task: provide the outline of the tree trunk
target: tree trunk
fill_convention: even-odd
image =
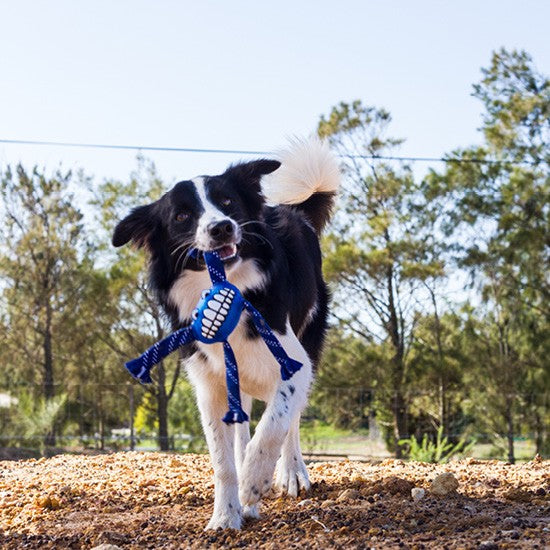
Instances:
[[[103,391],[101,386],[99,392],[98,408],[99,426],[99,438],[100,436],[99,446],[102,451],[105,449],[105,424],[103,402]]]
[[[512,402],[510,397],[507,398],[506,411],[507,432],[508,452],[508,463],[515,464],[514,445],[514,436],[513,415],[513,411]]]
[[[408,437],[408,427],[406,402],[401,390],[396,390],[394,394],[393,405],[394,428],[395,450],[395,454],[396,458],[403,458],[403,448],[398,444],[400,440]]]
[[[130,426],[130,450],[135,450],[135,439],[134,418],[135,414],[134,393],[134,388],[132,384],[128,384],[129,400],[129,410],[130,418],[129,422]]]
[[[163,363],[161,361],[157,368],[158,379],[157,392],[157,410],[159,426],[158,437],[158,443],[160,451],[169,451],[168,419],[168,398],[166,393],[165,378],[166,377]]]
[[[448,436],[447,416],[446,411],[446,385],[443,377],[440,373],[439,378],[439,415],[440,425],[442,429],[443,436]]]
[[[393,270],[390,266],[387,273],[387,283],[388,299],[389,319],[387,325],[387,331],[394,351],[394,355],[392,359],[392,366],[393,370],[392,377],[394,395],[392,407],[394,424],[395,456],[400,459],[403,455],[403,448],[398,444],[400,439],[404,439],[408,436],[407,415],[406,401],[403,394],[404,374],[405,370],[404,359],[404,346],[403,335],[401,331],[394,294],[393,277]]]
[[[444,364],[444,356],[441,335],[441,323],[438,311],[435,291],[426,284],[431,296],[434,314],[436,343],[437,347],[438,366],[439,378],[439,410],[440,424],[444,436],[448,436],[447,411],[446,376]]]
[[[44,355],[44,383],[43,381],[44,396],[47,401],[54,397],[55,391],[53,372],[52,330],[52,312],[49,298],[46,304],[46,323],[44,335],[43,349]],[[55,430],[55,426],[52,425],[50,431],[45,435],[44,442],[45,446],[55,446],[56,442]]]

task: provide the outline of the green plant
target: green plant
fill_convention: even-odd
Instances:
[[[466,445],[467,439],[463,437],[455,444],[449,442],[448,437],[443,435],[443,426],[440,426],[437,431],[435,442],[428,437],[426,433],[420,442],[414,435],[407,439],[402,439],[397,443],[404,448],[408,458],[420,462],[441,463],[445,463],[453,456],[459,454],[464,455],[473,447],[476,441],[472,440]]]
[[[47,400],[43,397],[37,398],[29,393],[24,393],[20,395],[14,425],[15,433],[23,436],[25,443],[40,447],[41,452],[44,447],[44,439],[47,434],[53,431],[56,424],[60,418],[63,412],[67,398],[66,393]]]

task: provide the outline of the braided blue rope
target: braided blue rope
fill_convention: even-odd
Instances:
[[[141,356],[126,363],[126,367],[132,376],[144,384],[152,382],[150,371],[159,362],[178,348],[197,340],[206,343],[223,343],[228,397],[228,411],[222,419],[228,424],[245,422],[250,419],[242,408],[237,363],[232,349],[227,339],[237,325],[244,309],[249,313],[258,332],[279,364],[282,380],[288,380],[301,368],[302,363],[290,358],[262,316],[242,295],[236,287],[227,281],[222,260],[216,252],[204,252],[206,264],[213,286],[204,294],[193,313],[193,323],[180,329],[161,341],[156,343],[144,352]]]

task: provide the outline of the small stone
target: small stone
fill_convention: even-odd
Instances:
[[[118,546],[106,543],[102,544],[101,544],[98,546],[93,547],[91,550],[122,550],[122,548]]]
[[[326,499],[328,500],[323,501],[320,507],[324,509],[333,507],[336,503],[336,501],[331,499]]]
[[[47,497],[40,498],[37,503],[39,507],[49,510],[56,510],[60,508],[61,506],[60,502],[56,497],[50,496],[45,496]]]
[[[411,494],[412,498],[416,501],[420,501],[425,495],[425,490],[422,488],[418,488],[414,487],[416,488],[411,489]]]
[[[430,492],[438,496],[445,496],[449,494],[455,492],[459,485],[457,480],[454,475],[450,472],[446,472],[437,476],[432,482],[430,488]]]
[[[360,497],[360,493],[357,490],[353,489],[346,489],[338,496],[337,501],[354,500]]]
[[[297,506],[303,507],[304,506],[308,506],[312,504],[314,502],[310,499],[305,499],[298,502]]]

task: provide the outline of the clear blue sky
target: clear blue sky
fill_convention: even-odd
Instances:
[[[0,0],[0,138],[192,147],[270,150],[282,146],[287,135],[312,133],[320,115],[341,100],[361,99],[366,103],[388,108],[394,117],[393,135],[408,139],[400,152],[407,155],[439,156],[453,148],[479,142],[480,106],[470,95],[472,83],[480,79],[480,66],[488,66],[491,51],[500,47],[523,48],[532,54],[540,71],[550,73],[549,2],[528,0],[404,1],[217,1],[51,1]],[[135,152],[30,147],[0,144],[0,167],[20,161],[53,169],[61,163],[65,168],[81,167],[98,178],[127,176],[135,166]],[[167,182],[221,170],[237,156],[163,153],[149,154]]]

